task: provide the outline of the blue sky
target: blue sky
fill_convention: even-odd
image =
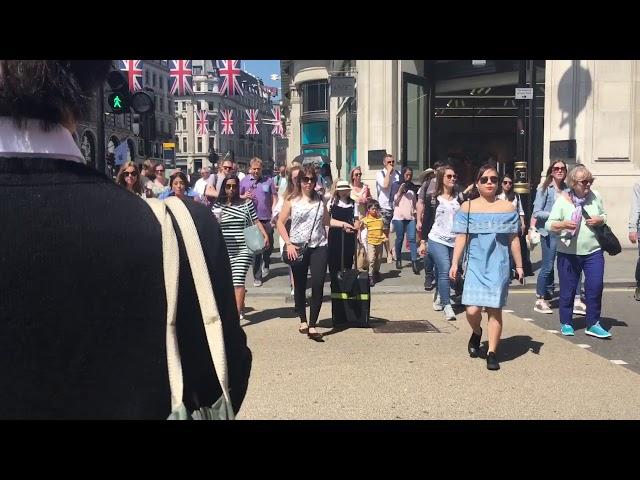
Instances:
[[[261,78],[266,86],[270,86],[277,87],[279,94],[274,100],[280,100],[281,94],[281,83],[280,79],[276,80],[271,80],[271,75],[276,74],[280,77],[280,60],[243,60],[242,68],[249,73]]]

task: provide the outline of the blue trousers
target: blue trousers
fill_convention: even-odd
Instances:
[[[399,262],[401,259],[402,246],[405,233],[406,232],[410,247],[411,259],[413,262],[417,261],[416,231],[416,220],[392,220],[396,236],[395,246],[396,258]]]
[[[553,294],[554,286],[554,261],[556,257],[557,241],[557,236],[550,233],[546,236],[540,236],[540,242],[542,249],[542,264],[537,278],[536,293],[538,296],[543,297],[546,293]]]
[[[451,261],[453,253],[453,248],[429,239],[428,242],[428,250],[429,254],[432,258],[437,270],[437,289],[441,299],[440,304],[445,305],[450,304],[450,291],[451,285],[449,277],[449,271],[451,267]]]
[[[585,321],[588,329],[600,320],[603,288],[604,264],[604,258],[601,249],[587,255],[578,255],[557,253],[557,266],[560,286],[559,309],[561,323],[572,325],[573,302],[579,285],[580,275],[584,272],[585,301],[587,309]]]

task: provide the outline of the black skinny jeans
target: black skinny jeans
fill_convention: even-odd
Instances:
[[[310,266],[311,273],[312,295],[310,302],[310,315],[309,328],[315,327],[318,318],[322,303],[325,277],[327,268],[327,246],[320,246],[322,247],[309,248],[305,254],[303,261],[298,265],[292,267],[292,271],[295,284],[294,296],[295,302],[295,309],[299,316],[301,323],[307,322],[305,302],[305,296],[307,284],[307,274]]]

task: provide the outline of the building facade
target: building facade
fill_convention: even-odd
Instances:
[[[239,79],[245,94],[232,96],[220,95],[219,88],[221,82],[214,60],[192,60],[193,76],[193,95],[174,96],[176,159],[176,166],[184,168],[191,173],[196,172],[203,166],[212,166],[218,159],[228,155],[237,162],[241,170],[246,170],[250,158],[257,156],[263,160],[265,170],[272,168],[274,160],[273,138],[271,134],[272,125],[263,122],[272,118],[270,97],[261,89],[262,81],[243,70]],[[258,109],[259,122],[258,127],[259,135],[247,135],[245,109]],[[233,110],[233,135],[222,135],[221,110]],[[208,115],[208,132],[204,135],[198,132],[198,112],[206,110]]]
[[[361,166],[364,181],[375,191],[375,175],[382,167],[382,158],[385,152],[393,154],[400,164],[414,169],[414,178],[419,178],[423,170],[438,161],[453,163],[465,184],[472,181],[475,168],[487,161],[495,161],[501,173],[515,173],[523,194],[523,202],[530,208],[536,190],[551,160],[561,159],[570,164],[585,164],[597,178],[595,189],[603,198],[609,217],[608,222],[622,242],[628,242],[626,233],[631,184],[640,178],[640,80],[639,61],[561,60],[291,60],[281,62],[283,89],[283,112],[287,118],[288,162],[301,153],[329,154],[334,178],[347,178],[352,167]],[[346,98],[331,96],[330,79],[335,76],[355,77],[355,95]]]
[[[129,150],[128,159],[140,164],[148,157],[157,162],[163,162],[163,155],[162,142],[173,142],[174,134],[174,117],[172,96],[168,93],[169,83],[169,66],[167,60],[143,60],[143,88],[147,90],[154,100],[155,111],[144,119],[135,113],[117,114],[110,113],[105,103],[104,121],[105,127],[105,152],[109,160],[118,145],[125,140],[128,144]],[[96,101],[91,102],[89,113],[79,121],[75,138],[88,164],[96,168],[97,142],[97,114]],[[105,98],[108,94],[110,88],[105,84]],[[111,171],[115,168],[112,164]]]

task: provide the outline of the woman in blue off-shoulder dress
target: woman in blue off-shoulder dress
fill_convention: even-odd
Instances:
[[[517,236],[519,229],[519,219],[514,207],[509,201],[496,199],[499,178],[494,166],[488,164],[481,167],[476,177],[476,187],[479,194],[478,198],[464,203],[454,217],[453,231],[458,234],[455,244],[450,275],[453,281],[458,274],[457,266],[461,258],[466,265],[462,303],[466,305],[466,317],[473,331],[468,346],[468,351],[471,357],[478,357],[482,334],[481,321],[482,306],[488,312],[488,342],[487,369],[498,370],[500,367],[495,355],[502,331],[502,308],[506,303],[510,278],[509,248],[515,261],[517,276],[521,282],[524,276],[520,246]]]

